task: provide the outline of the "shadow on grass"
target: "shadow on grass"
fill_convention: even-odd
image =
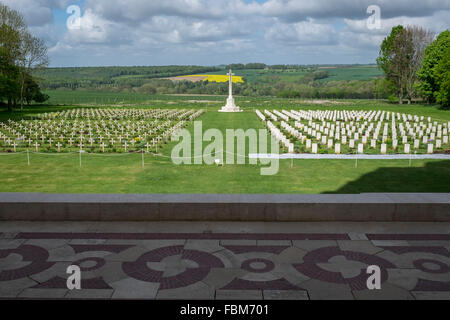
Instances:
[[[385,193],[428,193],[432,192],[441,193],[450,193],[450,161],[446,160],[444,161],[428,162],[424,167],[390,167],[380,168],[374,171],[364,175],[358,179],[347,184],[336,190],[322,192],[326,194]]]

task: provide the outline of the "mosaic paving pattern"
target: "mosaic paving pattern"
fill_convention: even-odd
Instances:
[[[234,298],[257,299],[414,299],[437,298],[450,299],[450,234],[361,234],[357,235],[335,234],[180,233],[18,233],[10,235],[0,235],[0,298],[76,298],[99,299],[119,298],[164,299],[211,299]],[[66,286],[66,270],[69,265],[78,265],[82,271],[81,290],[68,290]],[[366,286],[367,277],[366,268],[370,265],[378,265],[381,269],[382,290],[368,290]]]

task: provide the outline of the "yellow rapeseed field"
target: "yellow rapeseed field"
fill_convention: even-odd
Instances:
[[[186,76],[181,76],[185,78],[188,77],[207,77],[202,81],[217,82],[228,82],[229,78],[229,76],[227,75],[190,75]],[[232,79],[233,83],[242,83],[244,82],[241,76],[233,76]]]

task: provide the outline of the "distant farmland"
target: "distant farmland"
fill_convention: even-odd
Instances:
[[[375,65],[366,65],[348,66],[339,65],[335,66],[317,66],[318,71],[328,71],[328,77],[319,80],[320,82],[324,82],[344,80],[350,81],[351,80],[372,80],[376,78],[381,77],[385,74]],[[246,81],[252,83],[261,82],[269,82],[277,79],[289,82],[296,82],[305,76],[309,71],[305,69],[242,69],[240,70],[232,70],[237,76],[241,76]],[[227,68],[222,70],[204,73],[201,75],[226,75],[228,72]]]
[[[383,72],[375,65],[364,65],[364,66],[334,67],[322,68],[320,69],[328,72],[328,77],[324,79],[318,80],[321,82],[335,81],[342,80],[371,80],[375,78],[384,76]]]
[[[200,75],[190,75],[167,78],[173,81],[181,81],[185,80],[193,82],[205,81],[214,82],[218,82],[220,83],[229,81],[229,77],[228,75],[206,74],[202,74]],[[233,83],[242,83],[244,82],[241,76],[233,76],[232,79]]]

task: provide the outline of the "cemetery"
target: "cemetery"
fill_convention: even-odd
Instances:
[[[288,153],[302,153],[325,154],[329,153],[342,154],[396,154],[447,153],[450,148],[449,139],[450,122],[435,121],[428,117],[395,112],[389,112],[378,110],[361,111],[351,110],[274,110],[270,111],[265,108],[264,113],[256,109],[256,114]]]
[[[272,98],[232,97],[242,112],[218,112],[224,104],[224,98],[220,102],[190,103],[191,99],[211,101],[212,97],[175,97],[150,104],[89,107],[85,105],[29,107],[22,112],[4,113],[0,119],[0,163],[1,177],[0,192],[88,193],[343,193],[380,192],[447,192],[450,173],[449,161],[445,159],[420,159],[419,156],[446,157],[450,148],[448,142],[450,114],[434,107],[412,106],[400,107],[381,102],[345,101],[338,105]],[[204,133],[209,129],[218,129],[226,137],[226,129],[265,129],[278,140],[281,156],[313,156],[324,157],[315,159],[280,158],[278,174],[271,176],[261,176],[261,169],[268,166],[250,163],[250,150],[245,148],[246,164],[217,164],[175,165],[171,158],[171,152],[178,142],[171,141],[171,133],[178,128],[186,128],[194,137],[194,121],[201,121]],[[328,156],[383,156],[382,151],[395,159],[324,159]],[[203,142],[202,150],[212,142]],[[432,144],[432,154],[428,153],[428,146]],[[410,152],[405,154],[405,148],[409,144]],[[363,154],[357,153],[361,144]],[[376,148],[370,147],[374,139]]]
[[[168,109],[85,109],[81,108],[68,111],[38,114],[34,119],[17,121],[9,120],[5,123],[0,123],[0,147],[3,152],[20,152],[26,150],[32,150],[36,152],[103,152],[133,152],[137,151],[158,152],[158,145],[167,142],[172,132],[187,125],[191,121],[200,115],[204,110]]]

